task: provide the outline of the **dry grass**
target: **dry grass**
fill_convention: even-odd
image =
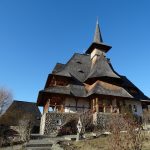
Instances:
[[[108,137],[100,137],[98,138],[86,140],[82,140],[77,142],[76,141],[68,143],[65,143],[65,146],[63,146],[65,150],[108,150],[108,144],[110,144],[106,141],[108,141]],[[148,135],[147,135],[143,143],[143,147],[142,150],[150,150],[150,134]]]
[[[98,150],[102,149],[103,150],[107,150],[108,148],[107,147],[106,138],[97,138],[95,139],[87,140],[74,143],[77,147],[77,149],[82,150]]]
[[[143,150],[150,150],[150,133],[145,133],[145,139],[143,143]]]

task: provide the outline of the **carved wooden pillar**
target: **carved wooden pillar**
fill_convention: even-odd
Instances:
[[[99,112],[99,107],[98,98],[96,98],[96,112]]]
[[[49,110],[50,103],[50,99],[48,99],[45,104],[44,106],[43,113],[47,113]]]
[[[64,112],[64,106],[62,104],[60,110],[62,112]]]
[[[95,111],[95,99],[92,100],[93,104],[93,111]]]
[[[116,107],[117,106],[117,102],[115,97],[113,101],[113,106]]]
[[[54,106],[54,111],[57,112],[57,107],[56,102]]]
[[[120,110],[119,112],[119,108],[117,108],[117,112],[119,115]]]
[[[110,113],[114,112],[113,111],[113,107],[114,106],[110,105]]]
[[[106,104],[104,102],[103,107],[103,111],[105,114],[106,110]]]
[[[54,84],[56,87],[57,83],[57,82],[56,79]]]

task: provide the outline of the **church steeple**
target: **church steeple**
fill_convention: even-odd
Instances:
[[[98,21],[98,19],[97,19],[95,32],[94,37],[94,38],[93,42],[96,43],[103,43],[103,41],[100,29]]]
[[[99,24],[97,19],[96,25],[95,34],[94,35],[94,39],[92,43],[88,49],[87,48],[86,54],[91,54],[93,50],[97,49],[97,50],[105,53],[109,51],[111,48],[112,47],[108,45],[103,43],[103,41],[100,29]]]

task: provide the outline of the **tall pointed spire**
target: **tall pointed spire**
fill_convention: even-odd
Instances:
[[[98,20],[97,18],[95,33],[94,35],[94,39],[93,42],[96,43],[103,43],[103,40],[101,34],[99,25]]]
[[[94,37],[94,39],[92,43],[88,49],[86,50],[86,54],[91,54],[93,50],[97,49],[97,50],[107,53],[112,47],[104,43],[103,42],[102,36],[100,30],[99,23],[98,22],[98,18],[97,20],[96,27]]]

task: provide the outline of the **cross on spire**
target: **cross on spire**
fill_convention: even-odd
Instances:
[[[101,34],[99,25],[98,20],[97,18],[95,33],[94,35],[94,39],[93,42],[96,43],[103,43],[103,40]]]

